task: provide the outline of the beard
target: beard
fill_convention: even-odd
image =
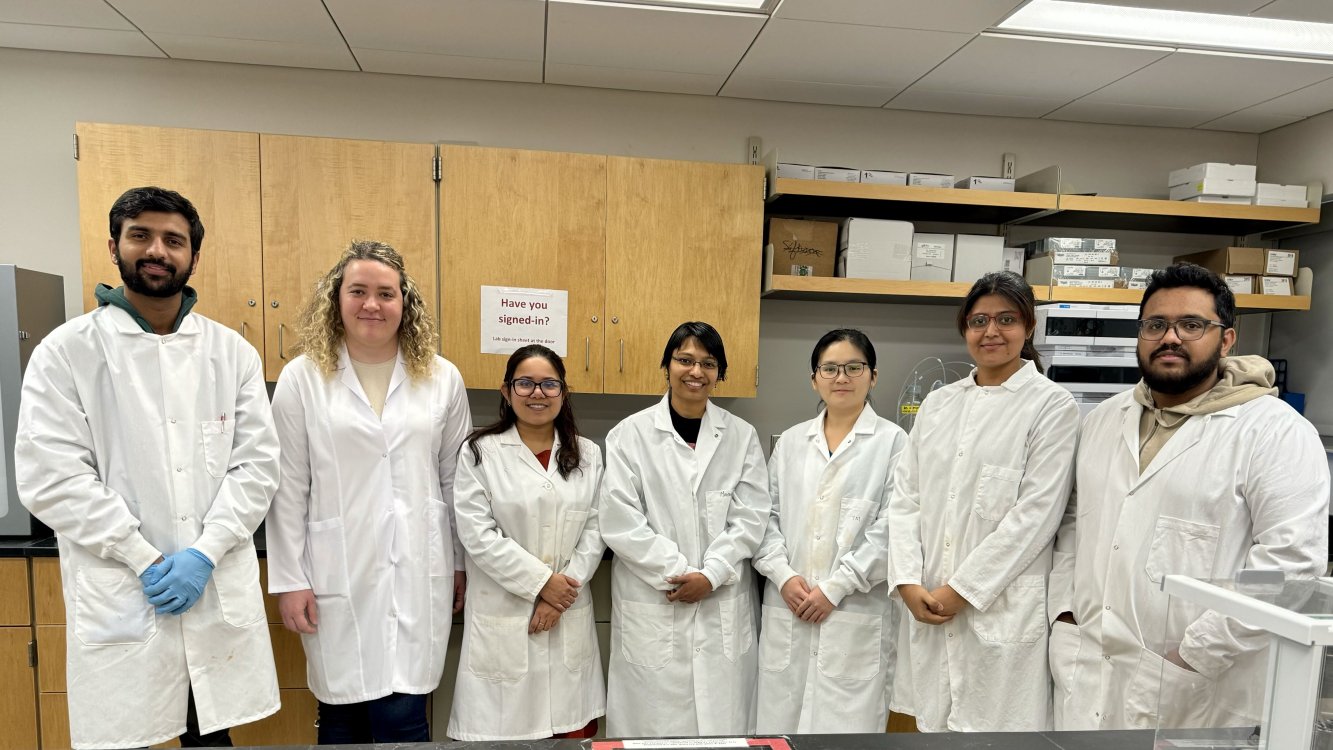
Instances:
[[[1222,350],[1220,346],[1207,357],[1196,363],[1182,346],[1162,344],[1146,360],[1140,352],[1137,356],[1138,365],[1145,383],[1152,391],[1170,395],[1178,395],[1189,391],[1218,373]],[[1159,354],[1168,351],[1185,359],[1186,369],[1177,373],[1165,373],[1153,370],[1153,362]]]
[[[150,277],[142,269],[150,262],[146,259],[139,259],[132,268],[122,260],[117,251],[116,258],[121,279],[127,289],[147,297],[166,298],[174,296],[182,291],[192,274],[192,270],[188,267],[182,271],[165,259],[154,262],[166,270],[169,275],[164,278]]]

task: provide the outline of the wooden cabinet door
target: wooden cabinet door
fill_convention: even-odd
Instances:
[[[460,369],[468,388],[499,388],[508,354],[480,354],[480,289],[482,285],[564,290],[568,292],[567,350],[563,352],[569,385],[576,392],[602,392],[606,188],[606,156],[602,156],[441,145],[440,228],[442,351]]]
[[[32,622],[31,602],[29,583],[28,560],[24,558],[0,559],[0,626],[30,626]]]
[[[29,644],[32,639],[31,627],[0,627],[0,728],[0,750],[29,750],[38,746],[37,721],[37,696],[34,670],[29,661]]]
[[[262,276],[260,219],[259,136],[255,133],[215,131],[78,123],[78,186],[85,311],[96,307],[93,291],[99,281],[116,287],[122,283],[108,252],[109,212],[114,201],[128,188],[154,185],[179,192],[194,204],[206,229],[198,264],[190,283],[200,296],[194,310],[242,333],[256,349],[263,350]]]
[[[390,244],[403,256],[408,273],[415,279],[434,317],[436,296],[435,189],[433,178],[434,145],[271,135],[260,135],[260,158],[262,165],[262,203],[265,352],[265,379],[275,381],[283,365],[294,356],[297,320],[316,283],[354,239],[370,239]]]
[[[665,392],[665,378],[659,366],[663,348],[671,332],[682,322],[696,320],[711,323],[723,337],[729,363],[727,380],[718,384],[715,396],[752,397],[756,394],[762,231],[762,169],[756,166],[609,157],[607,174],[606,361],[605,393],[658,394]]]

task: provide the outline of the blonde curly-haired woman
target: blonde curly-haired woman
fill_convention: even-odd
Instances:
[[[436,332],[421,296],[396,250],[380,242],[355,241],[318,284],[302,318],[299,355],[280,374],[272,404],[281,446],[282,480],[267,520],[269,592],[277,595],[284,626],[301,635],[307,659],[309,686],[319,702],[319,744],[348,744],[429,741],[425,697],[437,687],[442,674],[452,615],[462,608],[465,576],[451,508],[456,458],[471,424],[463,381],[456,367],[436,354]]]

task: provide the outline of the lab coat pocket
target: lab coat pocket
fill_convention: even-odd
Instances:
[[[1023,575],[1015,578],[984,612],[974,609],[967,610],[973,630],[981,640],[996,643],[1036,643],[1046,632],[1046,613],[1045,580],[1043,575]]]
[[[257,558],[252,550],[234,550],[223,557],[212,576],[212,583],[217,595],[223,620],[233,627],[246,627],[261,621],[265,617]]]
[[[523,677],[528,672],[528,628],[531,618],[524,616],[515,617],[490,615],[473,612],[468,622],[468,669],[474,675],[482,679],[494,681],[514,681]],[[560,627],[566,626],[562,621]]]
[[[879,673],[883,622],[883,616],[834,610],[825,622],[819,625],[818,668],[825,677],[869,681]]]
[[[759,669],[771,672],[784,672],[790,664],[792,647],[792,630],[794,616],[786,606],[779,607],[761,606],[761,616],[760,643],[758,657]]]
[[[852,547],[858,536],[871,518],[874,502],[869,500],[849,499],[844,499],[841,504],[836,540],[838,548],[844,550]]]
[[[1071,693],[1081,644],[1080,632],[1077,626],[1068,622],[1056,621],[1052,626],[1049,638],[1048,647],[1049,666],[1058,702],[1061,696]]]
[[[729,510],[733,497],[733,492],[728,490],[722,491],[708,491],[705,496],[706,528],[710,541],[720,535],[725,527]]]
[[[975,515],[990,521],[1000,521],[1017,500],[1019,487],[1024,471],[990,464],[983,464],[978,477],[974,507]]]
[[[216,478],[224,477],[228,470],[233,441],[234,429],[234,421],[218,420],[201,422],[201,428],[202,446],[206,469],[210,475]]]
[[[1160,583],[1165,574],[1182,574],[1204,579],[1210,578],[1218,541],[1219,529],[1217,525],[1199,523],[1166,516],[1160,516],[1154,529],[1145,565],[1146,576],[1154,583]]]
[[[441,500],[427,499],[427,526],[426,535],[429,575],[433,577],[452,575],[453,571],[451,550],[452,544],[447,506]]]
[[[753,644],[753,615],[746,596],[734,596],[719,600],[719,610],[723,641],[723,655],[729,662],[735,662],[741,656],[749,652]]]
[[[310,579],[313,593],[317,596],[347,596],[349,588],[346,564],[346,552],[343,522],[341,518],[332,518],[326,520],[307,523],[306,553],[310,563]]]
[[[1126,720],[1129,728],[1194,728],[1202,726],[1211,702],[1211,683],[1206,677],[1173,664],[1154,652],[1144,649],[1125,693]]]
[[[74,619],[75,632],[80,642],[87,646],[143,644],[156,634],[156,622],[153,610],[142,590],[141,581],[126,568],[83,568],[76,573],[76,597]]]
[[[585,606],[576,606],[563,613],[556,627],[561,638],[564,666],[571,671],[582,671],[590,662],[595,631],[590,623],[593,609],[590,603]]]
[[[674,620],[675,608],[682,605],[652,603],[621,600],[615,604],[619,610],[621,651],[623,658],[631,664],[644,668],[657,669],[664,667],[670,661],[674,645]]]
[[[557,547],[557,562],[556,569],[561,570],[568,564],[581,537],[588,517],[588,511],[567,510],[562,513],[559,541]]]

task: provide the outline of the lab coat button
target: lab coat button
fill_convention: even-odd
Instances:
[[[1118,544],[1114,544],[1113,546],[1113,550],[1117,550],[1120,548]]]
[[[172,424],[176,424],[177,420],[174,418],[170,418],[169,421]]]
[[[1111,609],[1112,608],[1108,605],[1107,605],[1103,608],[1107,611],[1110,611]]]
[[[176,470],[179,473],[183,472],[183,467],[177,467]]]
[[[387,453],[382,453],[382,458],[387,458]]]
[[[956,493],[952,492],[948,495],[951,500],[956,499]]]
[[[547,490],[551,490],[553,486],[549,483],[547,483],[543,485],[543,489]]]
[[[944,543],[944,545],[946,548],[950,547],[951,543],[947,539]]]
[[[948,638],[952,638],[954,637],[954,633],[952,632],[948,632],[947,634]]]
[[[1103,657],[1105,660],[1109,661],[1111,658],[1109,654],[1104,654]]]
[[[960,450],[957,454],[958,457],[962,457],[964,455],[964,451]]]

